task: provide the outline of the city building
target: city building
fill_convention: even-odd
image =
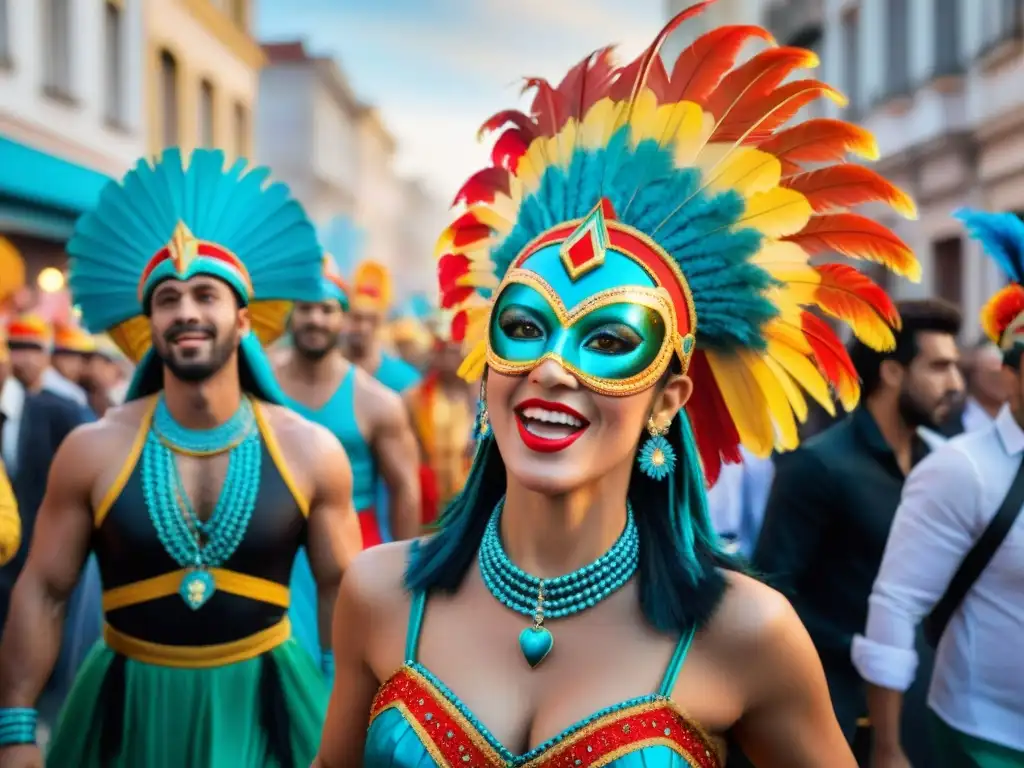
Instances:
[[[0,234],[24,263],[27,285],[39,288],[52,299],[63,294],[64,247],[78,215],[94,205],[105,182],[127,170],[145,150],[141,75],[144,49],[144,0],[0,0]]]
[[[737,0],[730,6],[717,2],[718,15],[711,23],[759,23],[770,29],[780,44],[811,48],[819,53],[822,63],[818,76],[843,91],[850,103],[843,111],[826,101],[814,106],[818,114],[855,121],[870,129],[877,138],[881,157],[875,167],[914,196],[920,211],[916,222],[893,218],[885,211],[867,211],[894,228],[914,249],[923,263],[923,280],[918,284],[886,279],[887,273],[861,264],[898,297],[939,296],[959,304],[965,314],[965,337],[971,341],[979,332],[977,317],[983,301],[1006,280],[995,265],[983,257],[977,244],[967,238],[951,213],[962,205],[1024,214],[1024,54],[1024,4],[1018,0]],[[691,4],[683,0],[668,3],[669,13]],[[672,55],[680,51],[686,40],[673,41]]]
[[[259,92],[260,104],[256,121],[256,158],[273,169],[275,177],[287,183],[313,220],[322,226],[337,216],[353,216],[356,211],[357,188],[360,181],[360,123],[364,109],[355,97],[340,67],[329,57],[311,56],[301,41],[266,44],[262,47],[268,61],[260,76]]]
[[[146,149],[154,156],[167,147],[180,147],[186,152],[198,147],[216,147],[225,150],[229,157],[249,157],[253,150],[254,117],[261,71],[265,58],[262,49],[250,34],[251,0],[146,0],[146,40],[144,65],[145,81]]]
[[[402,203],[398,234],[399,238],[399,251],[397,259],[402,266],[395,278],[397,292],[404,297],[423,295],[436,299],[437,291],[436,262],[434,258],[434,245],[439,235],[449,222],[449,215],[442,201],[428,191],[420,180],[408,180],[401,186]]]

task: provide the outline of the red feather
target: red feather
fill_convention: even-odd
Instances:
[[[877,148],[873,136],[864,128],[838,120],[823,118],[815,118],[779,132],[759,145],[759,149],[772,154],[782,162],[784,175],[800,172],[800,163],[826,163],[843,161],[848,152],[871,159],[877,158]]]
[[[508,195],[510,190],[508,173],[504,168],[492,166],[479,171],[472,176],[460,189],[452,202],[452,207],[462,203],[469,205],[480,202],[493,203],[498,192]]]
[[[723,461],[736,464],[741,461],[739,434],[703,351],[698,350],[693,353],[688,371],[693,384],[693,392],[686,408],[692,424],[708,487],[712,486],[718,479]]]
[[[806,65],[811,53],[803,49],[791,47],[778,47],[762,51],[726,75],[709,99],[707,105],[708,110],[720,122],[739,112],[749,112],[752,108],[764,115],[764,109],[757,110],[758,106],[796,69]]]
[[[902,214],[912,216],[916,210],[914,204],[908,195],[873,170],[859,165],[846,163],[798,174],[785,179],[782,185],[803,194],[817,213],[846,209],[873,202],[884,202]]]
[[[518,160],[525,154],[529,147],[529,142],[522,132],[515,128],[510,128],[501,134],[492,148],[491,159],[494,166],[504,169],[511,173],[515,173],[518,165]]]
[[[824,376],[834,387],[839,388],[847,376],[857,381],[858,375],[847,351],[830,326],[820,318],[808,311],[803,311],[801,315],[801,326],[805,337],[812,349],[819,368]]]
[[[830,86],[817,80],[801,80],[787,83],[751,103],[746,103],[731,110],[712,135],[711,141],[720,142],[737,141],[743,136],[748,143],[764,141],[777,129],[794,117],[799,110],[818,98],[837,92]]]
[[[859,214],[849,213],[833,213],[813,217],[801,231],[784,239],[799,245],[811,256],[835,251],[850,258],[866,260],[883,265],[897,274],[915,280],[920,277],[921,267],[909,246],[888,228]]]
[[[468,325],[468,314],[464,309],[455,314],[452,320],[450,330],[452,340],[458,344],[464,341]]]
[[[535,126],[528,116],[518,110],[504,110],[494,115],[479,128],[477,138],[478,142],[487,134],[497,130],[510,122],[522,134],[524,139],[528,142],[535,136]]]
[[[679,55],[673,68],[668,96],[668,102],[689,101],[703,105],[724,75],[732,68],[739,53],[746,42],[754,37],[769,41],[772,35],[758,26],[727,26],[715,29],[703,35]]]
[[[470,298],[477,290],[470,286],[459,286],[446,293],[442,293],[440,300],[441,309],[450,309],[460,304]]]
[[[470,272],[470,259],[464,254],[457,254],[449,253],[444,255],[438,260],[437,273],[439,289],[442,293],[448,293],[456,288],[456,280]]]

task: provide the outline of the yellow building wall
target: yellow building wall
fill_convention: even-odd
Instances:
[[[147,44],[146,49],[146,92],[147,144],[152,155],[157,155],[164,149],[163,132],[164,123],[161,76],[161,57],[164,50],[174,56],[177,66],[177,118],[178,144],[186,153],[197,147],[201,138],[199,120],[202,81],[206,80],[212,85],[214,94],[213,129],[214,146],[225,150],[229,158],[249,155],[253,146],[253,131],[260,70],[265,62],[261,48],[248,31],[252,0],[236,0],[215,4],[210,0],[148,0],[146,7]],[[236,104],[244,108],[246,128],[240,147],[236,139]]]

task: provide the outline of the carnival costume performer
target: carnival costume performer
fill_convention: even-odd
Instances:
[[[734,69],[734,60],[744,41],[769,35],[753,26],[719,28],[699,38],[667,73],[657,52],[668,32],[703,9],[705,2],[678,15],[634,63],[616,68],[607,49],[586,58],[557,86],[531,79],[538,95],[529,115],[507,110],[486,123],[488,131],[509,126],[495,143],[494,166],[474,175],[456,197],[467,208],[440,238],[440,296],[470,348],[462,373],[484,377],[488,434],[481,440],[464,491],[442,515],[438,534],[417,546],[382,547],[362,554],[342,584],[337,611],[359,618],[335,627],[336,680],[319,759],[319,766],[640,766],[720,766],[719,736],[730,733],[759,767],[848,768],[854,761],[835,721],[817,654],[791,607],[777,592],[735,571],[708,522],[705,486],[744,444],[759,456],[797,445],[797,422],[807,412],[804,389],[831,409],[830,384],[849,408],[856,402],[859,384],[838,337],[809,308],[835,315],[875,345],[891,344],[896,314],[884,293],[851,267],[808,264],[810,255],[832,250],[874,260],[915,278],[919,268],[909,248],[885,228],[845,210],[845,206],[876,199],[910,210],[908,198],[869,170],[843,163],[804,173],[802,163],[836,162],[849,150],[871,155],[874,145],[865,131],[830,119],[781,128],[804,104],[836,92],[815,80],[784,82],[795,69],[817,64],[813,52],[773,46]]]
[[[353,471],[353,502],[358,514],[364,548],[383,543],[376,505],[381,478],[390,492],[390,528],[399,539],[413,538],[420,532],[416,442],[400,397],[343,356],[339,344],[345,313],[349,310],[348,289],[336,269],[331,255],[325,255],[320,300],[296,302],[289,323],[293,343],[276,367],[277,378],[288,399],[287,404],[299,414],[331,431],[343,445]],[[335,592],[320,593],[304,549],[299,551],[291,578],[292,605],[289,612],[296,638],[317,660],[322,658],[325,671],[332,670],[330,631]]]
[[[295,553],[304,544],[323,590],[335,588],[350,555],[359,549],[358,524],[351,510],[351,476],[344,453],[334,436],[276,404],[283,400],[261,346],[282,332],[291,301],[319,296],[321,255],[314,230],[283,184],[269,184],[267,168],[247,170],[244,159],[226,166],[221,151],[195,150],[186,164],[178,150],[168,150],[154,166],[145,161],[103,191],[98,208],[80,219],[69,245],[71,291],[89,330],[108,333],[138,366],[125,404],[70,435],[57,454],[26,566],[16,586],[0,652],[0,759],[4,765],[39,765],[32,706],[56,659],[64,607],[91,549],[103,575],[104,634],[79,673],[51,742],[48,765],[205,768],[305,765],[315,752],[327,691],[319,668],[290,636],[288,581]]]
[[[370,260],[361,262],[356,268],[352,280],[346,351],[347,357],[395,392],[402,392],[420,379],[420,374],[414,367],[397,356],[381,349],[385,321],[391,305],[391,278],[387,266]]]

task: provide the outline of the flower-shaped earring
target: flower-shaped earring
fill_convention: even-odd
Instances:
[[[676,459],[674,449],[665,437],[669,430],[669,425],[659,427],[651,416],[648,420],[647,427],[649,437],[642,446],[637,457],[642,472],[654,480],[662,480],[672,473],[675,467]]]

